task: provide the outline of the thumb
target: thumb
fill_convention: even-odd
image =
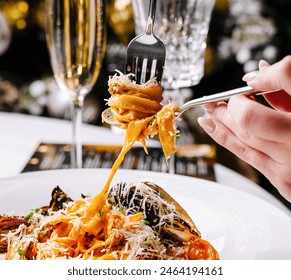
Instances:
[[[275,64],[271,65],[264,61],[260,61],[259,66],[259,71],[248,73],[242,78],[247,84],[255,89],[259,90],[263,90],[282,89],[291,96],[291,56],[287,56]]]

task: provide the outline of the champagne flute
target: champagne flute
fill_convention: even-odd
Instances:
[[[80,136],[80,132],[82,121],[82,110],[85,98],[96,82],[99,76],[101,69],[106,46],[105,4],[105,0],[46,0],[46,34],[47,44],[50,56],[51,64],[55,79],[60,88],[69,91],[72,97],[72,120],[73,124],[71,154],[71,164],[72,168],[82,168],[82,145]]]

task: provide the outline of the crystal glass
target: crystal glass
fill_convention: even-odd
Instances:
[[[193,86],[199,83],[204,74],[204,60],[208,31],[215,0],[158,0],[157,5],[155,23],[155,34],[164,42],[167,52],[162,84],[164,89],[168,90],[177,89]],[[132,0],[135,21],[136,33],[141,34],[145,27],[149,0]]]
[[[82,146],[80,132],[82,121],[82,110],[84,99],[93,87],[96,82],[101,70],[106,44],[105,4],[105,0],[46,0],[46,36],[51,62],[53,73],[59,87],[70,92],[72,99],[72,118],[73,124],[71,156],[71,164],[72,168],[82,168]]]

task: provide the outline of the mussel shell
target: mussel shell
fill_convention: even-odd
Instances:
[[[145,219],[149,222],[152,227],[156,226],[159,222],[160,218],[157,214],[157,210],[152,200],[152,195],[147,197],[139,190],[140,183],[136,184],[129,184],[122,182],[123,183],[118,183],[109,189],[109,200],[113,205],[117,205],[121,206],[125,209],[128,214],[134,214],[139,212],[143,212]],[[155,190],[151,190],[152,194],[158,195]]]
[[[193,236],[200,237],[200,233],[191,218],[180,204],[161,187],[151,182],[142,182],[129,184],[122,182],[112,186],[109,190],[109,202],[114,205],[118,205],[123,207],[127,214],[132,214],[142,212],[151,227],[164,239],[177,243],[189,241]]]
[[[49,205],[43,206],[41,208],[43,216],[44,215],[48,215],[48,213],[49,209],[55,211],[57,211],[61,209],[64,209],[66,204],[73,201],[59,186],[56,186],[53,190],[51,194],[51,199]]]

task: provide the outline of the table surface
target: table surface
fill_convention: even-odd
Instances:
[[[41,142],[52,143],[70,143],[71,139],[71,131],[72,127],[70,121],[13,113],[0,112],[0,188],[2,178],[12,177],[20,174],[23,169],[35,150]],[[289,214],[291,213],[288,208],[284,206],[281,202],[255,183],[243,176],[217,163],[214,165],[217,183],[233,187],[257,196],[270,202]],[[113,133],[111,129],[87,124],[82,124],[82,143],[96,145],[100,144],[113,145],[122,145],[124,137],[123,134]],[[159,145],[156,141],[152,140],[148,142],[149,147]]]

